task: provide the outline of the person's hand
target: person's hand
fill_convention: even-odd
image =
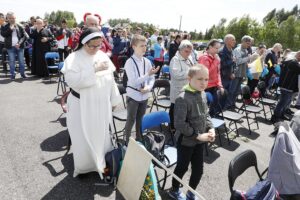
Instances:
[[[236,63],[236,59],[237,60],[235,56],[234,55],[232,59],[234,63],[235,61]]]
[[[230,76],[231,81],[232,80],[235,79],[235,74],[233,72]]]
[[[150,91],[149,88],[145,87],[143,88],[141,88],[140,91],[142,94],[148,93]]]
[[[222,95],[224,94],[224,89],[225,88],[221,87],[219,89]]]
[[[19,49],[20,48],[20,44],[16,44],[15,47],[15,48]]]
[[[94,65],[95,72],[106,70],[108,69],[109,65],[108,61],[105,61],[101,62],[96,62]]]
[[[209,139],[210,142],[214,142],[215,138],[215,130],[213,129],[211,129],[208,131],[209,137],[210,141]]]
[[[197,139],[198,140],[204,142],[210,142],[211,141],[211,137],[210,134],[212,133],[205,133],[201,134],[198,134]]]
[[[148,73],[149,75],[150,76],[158,72],[160,68],[160,66],[159,66],[155,68],[154,67],[150,69]]]
[[[46,42],[49,40],[45,37],[44,36],[41,40],[41,42],[45,43]]]

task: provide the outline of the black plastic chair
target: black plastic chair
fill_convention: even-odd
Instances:
[[[260,181],[263,180],[261,175],[258,169],[257,164],[257,159],[255,153],[251,150],[247,150],[243,152],[234,157],[230,162],[228,171],[228,175],[229,187],[231,194],[233,194],[233,187],[236,179],[245,172],[248,168],[253,167],[255,168],[257,174]]]
[[[245,112],[248,126],[250,136],[252,132],[250,126],[252,123],[256,123],[257,127],[257,129],[259,129],[259,125],[257,119],[257,114],[259,114],[262,110],[263,109],[259,107],[254,105],[255,104],[251,105],[252,102],[253,104],[253,100],[252,100],[249,86],[245,85],[247,86],[242,87],[242,97],[243,101],[242,105],[239,109],[239,112],[241,109],[242,113]],[[249,115],[250,113],[254,114],[254,119],[253,117],[254,122],[250,123],[249,120]]]
[[[239,135],[237,124],[237,122],[239,122],[243,116],[243,115],[234,111],[226,110],[223,109],[219,102],[218,104],[220,112],[217,114],[223,119],[225,119],[231,122],[229,124],[228,126],[231,132],[232,131],[236,131],[238,137]],[[222,95],[220,91],[217,92],[218,98],[220,100],[227,99],[227,91],[224,91],[224,92]],[[231,126],[234,122],[235,126],[235,128],[231,128]],[[228,143],[230,142],[228,136],[228,132],[226,132],[228,141]]]
[[[258,89],[260,94],[259,96],[258,103],[263,106],[262,107],[264,114],[265,119],[268,120],[266,114],[269,113],[270,113],[272,117],[272,109],[274,109],[276,105],[277,101],[272,99],[263,97],[266,91],[266,86],[264,81],[260,81],[257,86],[257,90]],[[268,113],[266,110],[265,106],[268,106],[270,111]]]
[[[219,128],[224,127],[228,142],[228,145],[230,145],[230,141],[228,135],[227,127],[226,126],[226,122],[223,120],[225,118],[221,117],[219,117],[222,118],[222,119],[221,119],[211,116],[211,121],[215,130],[217,131],[218,139],[219,137],[220,146],[222,146],[221,134],[220,133]],[[211,93],[210,92],[206,92],[207,102],[209,107],[209,103],[210,104],[212,100],[213,102],[213,97]],[[208,156],[208,152],[206,148],[206,152]],[[220,108],[221,111],[221,106],[219,106]]]
[[[63,68],[64,64],[64,62],[60,62],[58,65],[58,77],[59,75],[58,79],[57,94],[59,97],[60,93],[59,95],[60,87],[62,91],[61,95],[63,95],[66,91],[67,84],[66,84],[64,75],[65,74],[61,73],[61,69]]]
[[[120,110],[113,111],[112,116],[113,114],[113,124],[115,132],[115,134],[118,142],[118,138],[122,136],[124,135],[121,135],[118,137],[118,133],[120,133],[124,131],[124,127],[123,129],[118,131],[116,127],[115,120],[122,121],[122,122],[126,122],[127,118],[127,114],[125,98],[124,95],[126,94],[126,90],[124,86],[122,84],[118,84],[118,88],[120,93],[122,97],[124,109]]]
[[[169,90],[170,86],[169,80],[165,79],[157,79],[156,81],[155,79],[154,85],[152,90],[153,100],[150,110],[150,112],[151,112],[154,105],[156,106],[158,112],[159,108],[159,107],[163,108],[165,111],[170,108],[171,104],[169,97],[165,95],[159,95],[160,88],[161,89]]]

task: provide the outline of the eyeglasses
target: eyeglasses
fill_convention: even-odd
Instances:
[[[101,45],[94,46],[96,45],[90,45],[86,44],[88,48],[92,50],[99,49],[101,48]]]

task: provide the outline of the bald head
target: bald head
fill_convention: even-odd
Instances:
[[[98,27],[99,23],[99,20],[96,16],[92,15],[88,15],[86,18],[86,27],[89,27],[87,28],[92,27]]]
[[[227,34],[224,38],[224,42],[227,48],[231,49],[234,48],[236,43],[235,36],[231,34]]]

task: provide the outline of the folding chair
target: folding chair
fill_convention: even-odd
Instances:
[[[66,91],[66,85],[65,78],[63,73],[61,73],[61,69],[63,68],[64,64],[64,62],[60,62],[58,65],[58,78],[59,76],[57,90],[57,95],[59,95],[59,91],[60,87],[62,91],[62,96]]]
[[[220,112],[218,114],[222,119],[226,119],[226,120],[230,121],[228,126],[229,126],[230,131],[236,131],[238,137],[239,135],[237,124],[237,122],[239,122],[243,116],[243,115],[234,111],[224,110],[220,104],[220,101],[219,102],[218,104]],[[217,92],[218,98],[219,100],[222,99],[227,99],[227,93],[225,90],[223,94],[222,95],[220,91]],[[234,122],[235,126],[235,128],[231,128],[231,126]],[[228,132],[226,132],[228,140],[229,140],[228,136]]]
[[[229,188],[232,195],[234,191],[233,188],[236,179],[246,171],[247,169],[251,167],[255,167],[256,172],[260,181],[262,181],[263,180],[261,175],[258,169],[257,164],[257,159],[255,153],[251,150],[247,150],[243,152],[234,157],[230,162],[228,172],[228,174]]]
[[[256,123],[257,127],[258,130],[259,128],[259,127],[257,119],[257,114],[259,114],[262,110],[263,109],[257,106],[251,105],[249,104],[253,103],[252,100],[250,92],[250,89],[247,85],[242,88],[242,97],[243,101],[242,105],[239,109],[239,112],[241,109],[242,113],[245,112],[248,126],[250,136],[252,132],[250,126],[252,123]],[[249,120],[249,116],[247,116],[251,113],[255,114],[254,115],[254,119],[253,117],[254,122],[250,123]]]
[[[213,117],[211,119],[212,125],[213,123],[214,128],[217,132],[220,144],[221,147],[222,145],[221,136],[219,130],[220,127],[224,127],[228,142],[228,145],[230,145],[230,141],[228,135],[228,133],[225,121],[221,119]],[[213,101],[213,97],[211,93],[210,92],[206,92],[207,101],[208,105]]]
[[[124,131],[124,127],[122,130],[118,131],[117,130],[116,126],[115,121],[116,120],[124,122],[126,122],[127,118],[127,114],[125,98],[124,95],[126,94],[126,90],[122,84],[118,84],[118,88],[120,93],[122,97],[124,109],[115,111],[114,110],[112,114],[113,116],[113,124],[115,132],[115,134],[118,142],[118,133],[120,133]],[[121,136],[123,136],[122,134]]]
[[[168,79],[169,81],[170,77],[170,67],[166,65],[164,65],[161,70],[161,78],[164,79]]]
[[[263,95],[266,91],[266,87],[265,82],[261,81],[260,81],[257,86],[257,90],[258,89],[260,94],[259,95],[258,103],[262,105],[262,107],[264,114],[265,119],[268,120],[266,114],[269,113],[270,113],[272,117],[272,109],[274,109],[276,105],[277,101],[272,99],[266,98],[263,97]],[[270,111],[268,112],[266,112],[266,110],[265,106],[268,106]]]
[[[169,97],[165,95],[159,95],[159,92],[161,88],[165,88],[163,89],[167,90],[171,87],[170,86],[169,80],[163,79],[156,79],[154,83],[153,90],[152,88],[153,101],[151,106],[150,111],[151,112],[154,105],[156,106],[158,112],[158,108],[160,107],[165,109],[165,111],[170,108],[171,104]]]
[[[159,112],[155,112],[144,115],[142,122],[141,129],[141,133],[143,133],[147,130],[158,127],[162,128],[161,127],[162,124],[169,124],[170,122],[169,114],[167,112],[163,111],[157,111]],[[168,145],[165,144],[163,150],[164,158],[165,159],[161,161],[167,168],[169,168],[173,166],[177,163],[177,150],[175,147]],[[167,171],[164,171],[164,178],[158,181],[159,184],[162,180],[163,182],[161,188],[164,189],[168,175],[167,176]],[[174,145],[174,139],[172,134],[170,131],[171,135],[171,138],[173,142]],[[156,172],[156,176],[158,177],[157,174]]]
[[[45,55],[45,59],[48,70],[50,82],[51,84],[51,74],[57,74],[55,75],[59,76],[59,70],[57,62],[58,62],[59,58],[59,54],[56,52],[47,52]]]

